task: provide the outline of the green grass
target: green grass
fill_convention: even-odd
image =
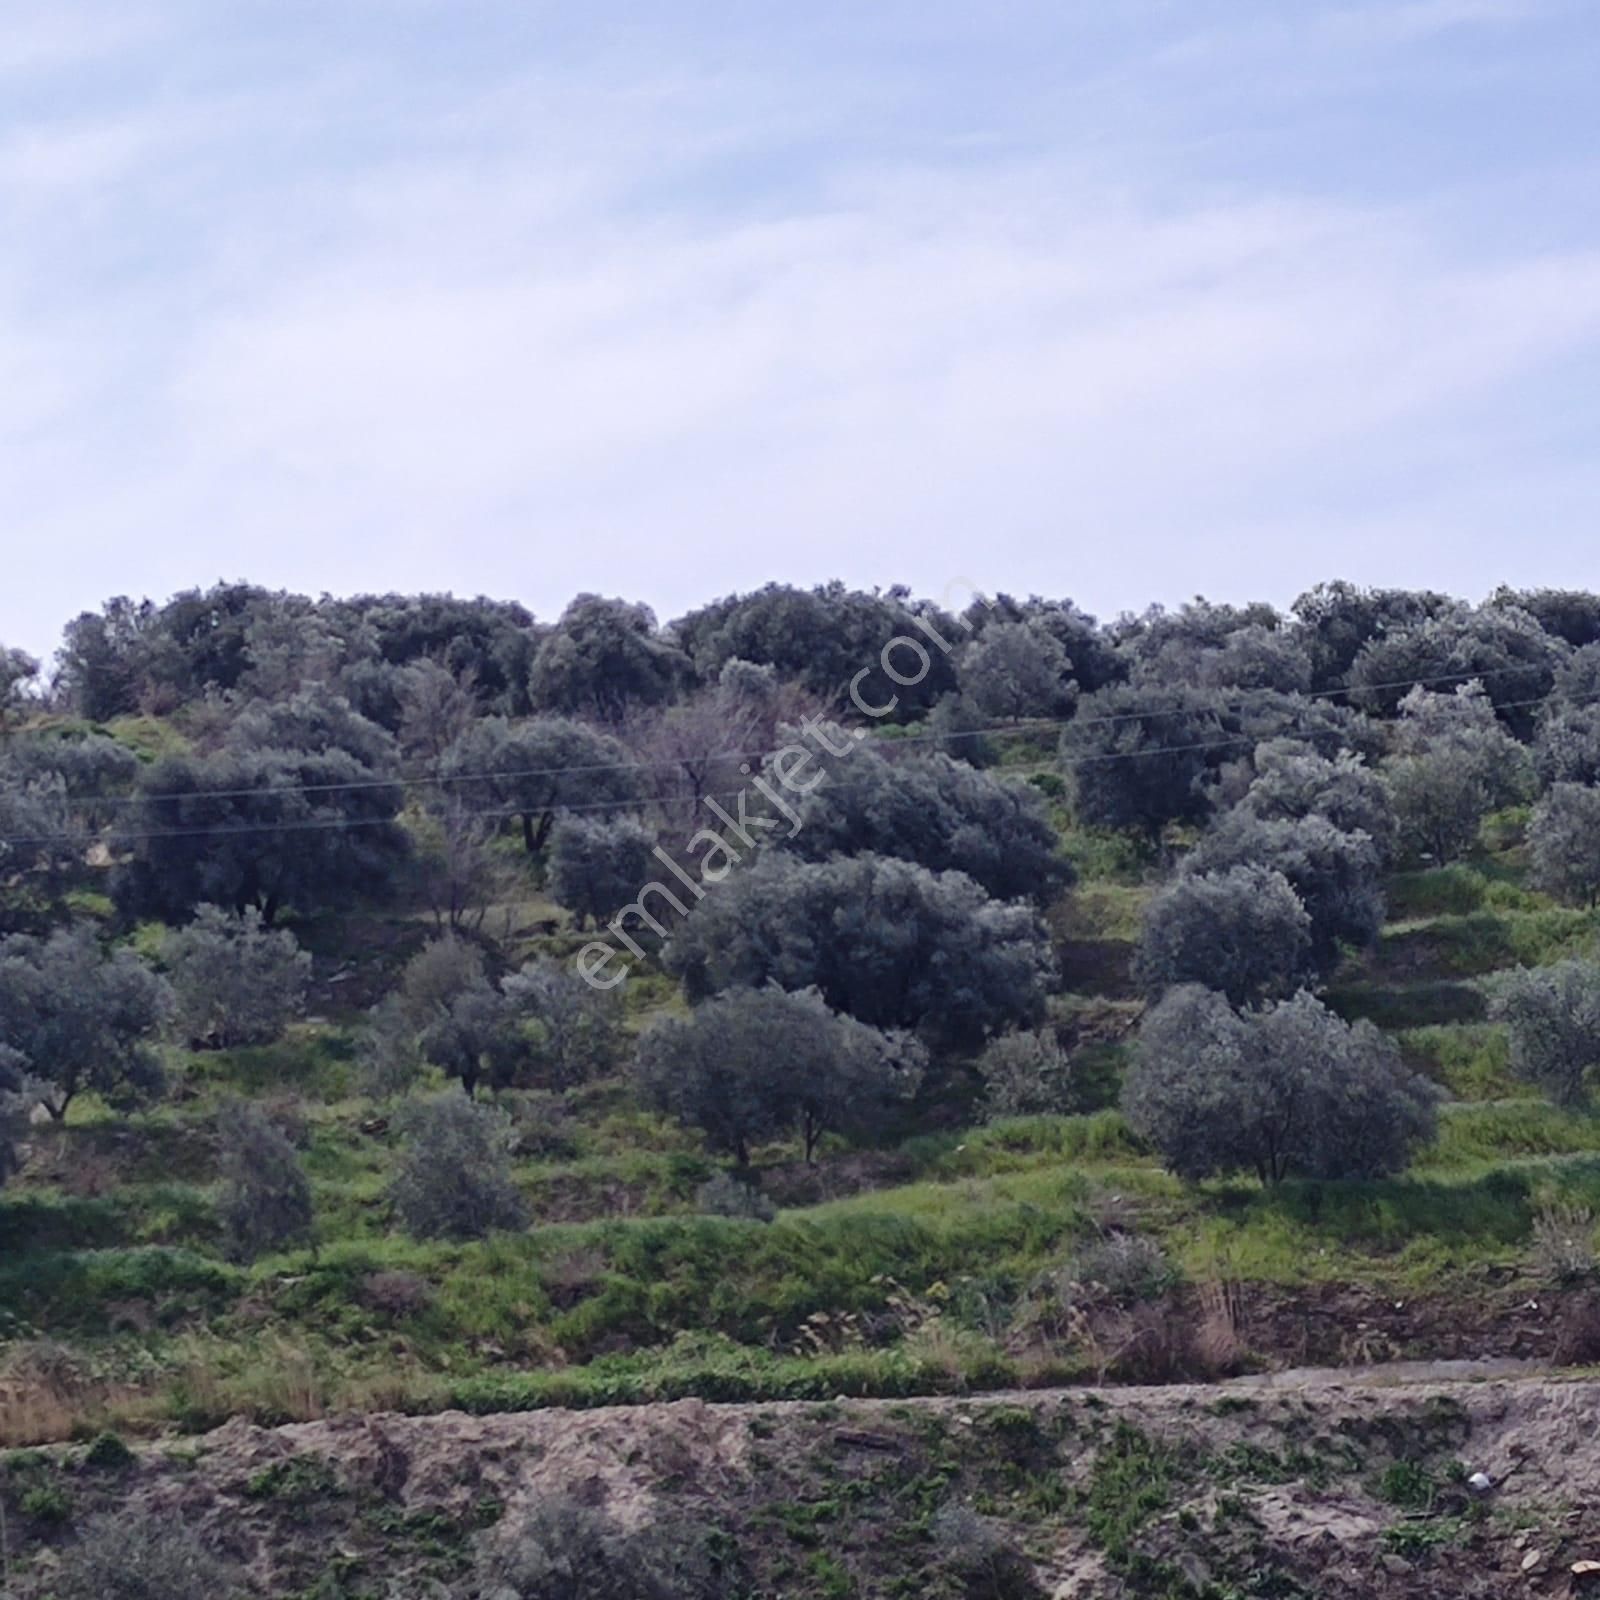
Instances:
[[[1456,1098],[1468,1101],[1517,1098],[1528,1093],[1528,1087],[1511,1072],[1508,1034],[1502,1026],[1483,1023],[1460,1023],[1413,1028],[1398,1032],[1397,1039],[1408,1065],[1448,1090]]]
[[[1487,1263],[1520,1270],[1537,1208],[1554,1199],[1600,1209],[1600,1122],[1542,1103],[1511,1075],[1505,1030],[1486,1021],[1483,976],[1508,964],[1594,949],[1600,916],[1558,908],[1523,887],[1519,832],[1508,820],[1501,848],[1454,867],[1399,875],[1390,886],[1394,919],[1375,949],[1349,961],[1328,998],[1340,1011],[1393,1029],[1408,1062],[1447,1090],[1437,1137],[1405,1175],[1375,1183],[1183,1184],[1163,1172],[1113,1109],[1138,1005],[1120,993],[1153,865],[1126,840],[1070,830],[1064,845],[1086,880],[1050,912],[1066,985],[1051,1016],[1075,1040],[1074,1072],[1093,1111],[926,1132],[871,1153],[830,1138],[818,1173],[804,1172],[792,1143],[756,1151],[777,1196],[841,1195],[783,1211],[770,1226],[695,1215],[696,1190],[718,1166],[697,1135],[639,1107],[622,1078],[566,1094],[507,1096],[520,1140],[513,1173],[537,1221],[526,1234],[461,1245],[399,1237],[387,1197],[398,1146],[385,1109],[361,1098],[351,1015],[303,1025],[266,1049],[169,1054],[174,1097],[131,1117],[85,1096],[62,1127],[41,1134],[38,1173],[0,1193],[0,1338],[47,1333],[137,1391],[130,1423],[303,1416],[337,1400],[480,1409],[681,1397],[808,1398],[1021,1381],[1004,1343],[1009,1319],[1107,1226],[1149,1233],[1190,1281],[1217,1277],[1289,1288],[1338,1282],[1441,1294]],[[239,1267],[222,1261],[215,1212],[215,1107],[234,1094],[287,1106],[315,1196],[317,1247]],[[350,959],[364,984],[386,982],[423,934],[420,923],[369,915],[316,919],[299,930],[325,961]],[[627,990],[630,1028],[683,1003],[664,976],[646,971]]]

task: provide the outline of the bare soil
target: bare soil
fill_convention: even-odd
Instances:
[[[267,1430],[235,1422],[205,1437],[144,1447],[122,1465],[92,1465],[82,1448],[9,1463],[5,1483],[16,1600],[48,1596],[52,1568],[86,1514],[124,1506],[195,1527],[242,1565],[255,1596],[424,1596],[474,1593],[466,1581],[475,1540],[495,1538],[543,1497],[571,1494],[633,1528],[660,1521],[714,1533],[736,1556],[738,1594],[753,1596],[968,1594],[933,1532],[941,1506],[967,1505],[1024,1552],[1040,1595],[1085,1600],[1116,1596],[1409,1597],[1598,1594],[1571,1567],[1600,1553],[1600,1381],[1471,1376],[1494,1368],[1381,1366],[1362,1372],[1298,1372],[1217,1385],[1068,1390],[835,1404],[715,1405],[697,1402],[595,1411],[483,1416],[355,1416]],[[44,1481],[59,1491],[50,1517],[23,1491]],[[1485,1472],[1495,1485],[1481,1494],[1466,1479]]]

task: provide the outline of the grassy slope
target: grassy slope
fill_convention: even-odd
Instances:
[[[1504,1036],[1483,1020],[1482,978],[1502,966],[1595,949],[1596,916],[1559,909],[1523,888],[1517,830],[1506,827],[1472,866],[1403,876],[1392,885],[1393,920],[1376,949],[1342,971],[1332,1002],[1395,1030],[1410,1060],[1452,1094],[1436,1142],[1407,1177],[1373,1185],[1180,1185],[1158,1169],[1109,1110],[913,1139],[895,1151],[826,1151],[820,1172],[804,1171],[790,1149],[764,1152],[772,1191],[789,1204],[772,1227],[695,1216],[694,1193],[714,1167],[695,1137],[633,1108],[623,1085],[595,1085],[554,1109],[546,1098],[511,1102],[524,1132],[518,1174],[540,1222],[525,1236],[463,1246],[415,1243],[393,1233],[384,1195],[395,1147],[381,1109],[355,1096],[354,1013],[308,1024],[274,1048],[172,1060],[179,1091],[165,1106],[127,1120],[87,1102],[41,1140],[28,1173],[0,1197],[0,1330],[12,1359],[12,1381],[0,1390],[0,1442],[22,1443],[100,1427],[212,1423],[236,1411],[271,1422],[347,1405],[510,1407],[696,1394],[727,1398],[879,1393],[1051,1379],[1105,1370],[1104,1358],[1050,1322],[1052,1275],[1111,1224],[1157,1237],[1184,1278],[1241,1299],[1321,1298],[1341,1286],[1370,1298],[1482,1300],[1488,1283],[1526,1298],[1530,1232],[1541,1206],[1600,1202],[1600,1124],[1532,1101],[1509,1074]],[[318,1248],[239,1269],[217,1250],[209,1117],[228,1093],[293,1101],[318,1202]],[[1091,1103],[1112,1099],[1132,1005],[1124,967],[1144,895],[1140,868],[1117,840],[1067,837],[1086,881],[1054,917],[1069,982],[1062,1010],[1084,1024],[1080,1066]],[[369,918],[305,930],[319,954],[392,970],[421,925]],[[673,1000],[662,983],[631,985],[634,1023]]]

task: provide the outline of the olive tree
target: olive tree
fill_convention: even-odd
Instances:
[[[84,837],[74,825],[64,785],[59,777],[19,778],[0,768],[0,933],[23,931],[46,923],[63,898],[74,867],[82,861]]]
[[[441,760],[441,781],[446,791],[460,796],[473,810],[497,810],[520,821],[525,850],[531,854],[543,850],[559,813],[568,807],[602,808],[635,800],[643,793],[642,777],[627,748],[617,739],[570,717],[547,715],[516,722],[491,717],[473,724],[448,749]]]
[[[1000,900],[1026,898],[1046,903],[1071,880],[1071,868],[1057,853],[1058,838],[1037,788],[996,778],[944,753],[893,760],[867,747],[855,746],[802,779],[810,787],[793,801],[797,820],[785,847],[809,860],[869,853],[910,861],[936,872],[959,870]],[[803,774],[791,767],[791,778],[800,783]]]
[[[218,1049],[267,1044],[281,1038],[290,1023],[303,1015],[312,962],[289,931],[267,929],[253,908],[235,916],[215,906],[202,906],[189,926],[166,935],[162,952],[175,999],[174,1024],[178,1035],[194,1049]]]
[[[540,957],[505,979],[501,989],[521,1020],[525,1079],[534,1086],[556,1090],[571,1088],[605,1074],[620,1064],[624,1051],[623,1033],[615,997],[584,982],[567,963]]]
[[[695,1002],[731,988],[759,988],[771,982],[789,991],[816,987],[830,1007],[878,1028],[913,1028],[931,1044],[971,1049],[1006,1027],[1039,1020],[1054,967],[1048,936],[1038,917],[1023,904],[995,902],[972,879],[956,871],[936,873],[903,861],[869,855],[820,863],[799,863],[783,852],[768,852],[753,868],[736,872],[687,916],[666,947],[664,960]]]
[[[1073,664],[1064,647],[1049,633],[1026,622],[1000,622],[989,625],[956,659],[959,691],[985,719],[1012,721],[1024,718],[1055,718],[1069,713],[1077,697],[1077,687],[1071,678]]]
[[[478,1239],[493,1231],[520,1229],[527,1220],[527,1207],[511,1176],[510,1159],[515,1137],[509,1118],[497,1108],[476,1104],[460,1093],[450,1092],[403,1106],[398,1119],[405,1145],[389,1194],[403,1226],[416,1238]]]
[[[1532,860],[1532,879],[1536,886],[1562,900],[1593,908],[1600,903],[1600,788],[1562,782],[1554,786],[1533,812],[1528,834]]]
[[[116,1103],[134,1104],[159,1094],[164,1080],[154,1045],[173,1005],[170,986],[131,951],[102,952],[91,928],[81,927],[59,931],[45,940],[18,934],[0,941],[0,1045],[12,1051],[11,1061],[40,1085],[40,1102],[58,1122],[81,1093],[92,1089]]]
[[[1077,1108],[1077,1097],[1069,1060],[1051,1031],[1012,1030],[990,1041],[977,1060],[978,1072],[984,1086],[984,1108],[987,1119],[1046,1114],[1065,1114]]]
[[[292,1143],[259,1108],[238,1101],[224,1106],[218,1116],[222,1186],[218,1210],[230,1251],[236,1259],[248,1262],[269,1251],[310,1240],[313,1212],[310,1183]]]
[[[1111,687],[1085,699],[1061,736],[1061,760],[1072,780],[1077,820],[1091,826],[1133,830],[1155,839],[1169,823],[1202,821],[1212,809],[1210,783],[1214,768],[1230,746],[1238,746],[1225,727],[1220,697],[1180,683]]]
[[[1253,757],[1254,776],[1238,808],[1267,822],[1292,822],[1318,815],[1345,833],[1365,833],[1371,840],[1385,862],[1392,852],[1396,827],[1391,797],[1381,776],[1351,751],[1342,751],[1330,758],[1294,739],[1274,739],[1257,746]]]
[[[447,935],[428,942],[409,959],[401,973],[395,995],[407,1020],[420,1031],[460,994],[487,983],[487,970],[481,949],[463,938]]]
[[[1590,1100],[1592,1075],[1600,1063],[1600,964],[1571,959],[1546,968],[1517,970],[1497,977],[1493,982],[1490,1016],[1508,1026],[1512,1067],[1518,1076],[1540,1087],[1557,1105],[1584,1107]]]
[[[1401,701],[1395,753],[1386,770],[1398,821],[1401,846],[1410,857],[1444,865],[1460,858],[1475,842],[1484,819],[1493,811],[1517,800],[1527,792],[1529,781],[1527,751],[1498,726],[1489,700],[1475,683],[1443,695],[1416,688]]]
[[[505,992],[485,979],[449,999],[422,1028],[418,1040],[423,1058],[458,1080],[470,1101],[481,1084],[497,1090],[514,1086],[525,1059],[525,1041],[518,1006]]]
[[[809,1163],[824,1132],[868,1132],[890,1107],[916,1091],[927,1057],[921,1045],[906,1032],[883,1032],[830,1010],[820,994],[765,988],[733,992],[699,1005],[687,1019],[666,1018],[641,1037],[635,1071],[645,1100],[689,1125],[701,1128],[713,1148],[731,1154],[744,1166],[754,1141],[792,1131],[799,1133]]]
[[[1414,1146],[1432,1136],[1436,1113],[1434,1090],[1403,1064],[1398,1047],[1369,1022],[1346,1023],[1306,992],[1256,1012],[1235,1011],[1223,996],[1191,985],[1172,990],[1144,1019],[1121,1103],[1131,1127],[1154,1145],[1170,1170],[1188,1179],[1250,1171],[1269,1184],[1294,1176],[1313,1178],[1373,1178],[1403,1169]]]
[[[528,682],[530,699],[542,710],[571,714],[584,713],[615,721],[631,705],[654,705],[673,699],[691,673],[690,661],[674,643],[660,634],[654,615],[646,605],[587,594],[577,596],[541,642],[532,661]]]
[[[40,1086],[29,1076],[27,1059],[19,1051],[0,1043],[0,1186],[8,1181],[19,1168],[22,1148],[31,1124],[33,1110],[41,1101]]]
[[[305,909],[381,890],[407,857],[408,839],[397,819],[405,798],[402,787],[342,748],[319,751],[268,748],[166,757],[148,768],[139,782],[129,827],[132,854],[114,882],[118,900],[129,914],[184,921],[201,904],[218,904],[238,912],[254,907],[269,926],[286,904]]]
[[[1549,635],[1528,612],[1512,607],[1455,605],[1411,626],[1379,634],[1365,645],[1348,673],[1353,698],[1358,705],[1381,715],[1392,715],[1409,695],[1431,686],[1448,690],[1452,683],[1476,680],[1505,725],[1520,737],[1529,735],[1537,719],[1537,705],[1553,688],[1557,668],[1567,650],[1564,642]]]
[[[1145,909],[1133,965],[1134,977],[1153,998],[1168,989],[1193,984],[1220,992],[1238,1006],[1291,994],[1309,980],[1314,968],[1311,916],[1282,873],[1267,867],[1237,866],[1223,872],[1186,874],[1155,896]]]
[[[1280,873],[1295,892],[1310,919],[1311,958],[1319,972],[1325,973],[1336,963],[1341,943],[1366,948],[1376,937],[1384,921],[1385,902],[1380,879],[1381,860],[1375,845],[1365,833],[1346,833],[1321,816],[1269,822],[1239,809],[1224,818],[1205,836],[1185,864],[1185,871],[1215,874],[1239,867],[1260,866]]]
[[[570,816],[559,819],[550,835],[548,856],[549,890],[556,901],[573,913],[576,927],[581,930],[590,916],[602,923],[631,901],[650,877],[655,839],[648,829],[634,819]]]
[[[1550,706],[1540,724],[1533,748],[1534,764],[1540,780],[1546,787],[1561,783],[1600,784],[1600,703],[1565,704],[1557,702]]]
[[[0,645],[0,730],[4,730],[14,715],[21,710],[27,685],[36,678],[40,670],[40,662],[21,650]]]

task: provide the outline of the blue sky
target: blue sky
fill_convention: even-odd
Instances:
[[[1501,581],[1600,586],[1600,171],[1600,10],[1589,0],[1161,0],[540,5],[529,0],[0,0],[0,640],[47,652],[64,618],[117,592],[156,595],[234,575],[311,592],[434,588],[517,596],[547,616],[582,588],[646,599],[666,617],[710,596],[777,578],[1065,593],[1105,615],[1153,599],[1291,597],[1322,576],[1485,592]]]

